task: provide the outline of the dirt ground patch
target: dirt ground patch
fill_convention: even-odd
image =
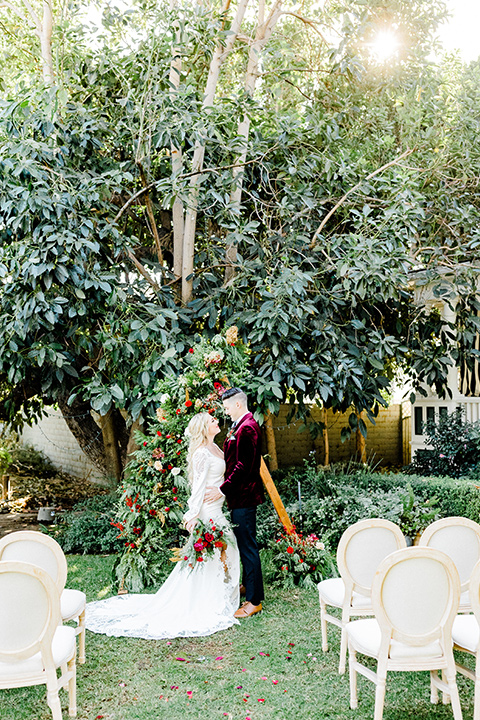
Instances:
[[[37,518],[37,512],[32,513],[6,513],[0,514],[0,538],[14,531],[27,530],[40,530]]]

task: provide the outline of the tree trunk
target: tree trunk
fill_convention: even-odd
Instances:
[[[328,421],[328,412],[326,408],[323,408],[322,417],[322,421],[324,425],[322,432],[324,447],[324,461],[323,463],[324,467],[328,467],[330,463],[329,456],[329,441],[327,419]]]
[[[267,444],[267,452],[270,458],[269,463],[270,470],[273,471],[278,469],[278,462],[276,448],[276,443],[274,431],[273,426],[272,416],[269,410],[266,412],[265,419],[266,440]]]
[[[43,65],[43,75],[45,83],[49,85],[52,85],[54,81],[54,75],[52,54],[51,47],[51,41],[53,21],[51,2],[51,0],[43,0],[43,20],[41,24],[40,32],[39,36],[41,48],[41,54]]]
[[[83,451],[89,459],[103,474],[107,475],[107,465],[101,431],[91,414],[90,403],[79,399],[75,399],[71,406],[67,404],[68,394],[65,397],[58,400],[58,405],[67,425]]]
[[[357,418],[356,441],[356,450],[358,458],[360,463],[366,464],[366,442],[364,437],[361,432],[358,424],[358,420],[362,417],[362,413],[357,413]]]
[[[108,477],[114,477],[117,483],[120,482],[122,475],[122,467],[121,454],[112,410],[109,410],[107,414],[100,417],[100,424],[103,440],[107,470]]]
[[[257,24],[254,42],[250,45],[249,55],[244,87],[247,95],[253,96],[258,77],[258,66],[262,49],[268,41],[271,35],[280,15],[282,0],[276,0],[266,22],[264,18],[265,8],[265,0],[259,0]],[[230,197],[230,205],[240,211],[243,188],[244,168],[248,150],[248,140],[251,121],[249,115],[245,114],[238,126],[237,134],[242,140],[243,149],[237,158],[237,167],[233,169],[233,178],[236,183]],[[226,257],[225,284],[234,277],[234,267],[237,256],[237,246],[232,242],[226,249]]]
[[[177,196],[174,201],[172,212],[173,240],[173,269],[175,277],[179,279],[182,275],[183,259],[184,212],[184,208],[182,200]],[[180,50],[181,36],[180,28],[177,22],[176,27],[176,44],[172,49],[172,57],[169,76],[170,90],[170,97],[174,99],[179,88],[182,68],[182,63]],[[176,146],[172,142],[171,147],[171,154],[172,172],[173,178],[181,174],[183,166],[183,156],[181,148]]]
[[[183,240],[182,275],[182,300],[185,305],[191,300],[193,291],[193,278],[196,224],[197,217],[199,193],[201,181],[201,172],[203,168],[206,138],[196,140],[193,157],[192,168],[193,175],[190,184],[187,203],[187,211],[185,220]],[[232,50],[240,28],[249,0],[240,0],[224,46],[219,42],[211,59],[206,85],[202,109],[206,114],[210,114],[213,104],[221,67],[223,63]],[[227,0],[226,8],[228,8],[229,0]]]

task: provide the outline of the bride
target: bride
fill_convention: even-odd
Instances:
[[[233,531],[229,530],[226,551],[226,568],[218,548],[213,557],[190,568],[185,564],[179,562],[155,595],[132,594],[113,597],[87,605],[86,626],[90,631],[113,636],[123,636],[156,639],[182,637],[206,636],[239,623],[233,616],[239,605],[239,555]],[[198,519],[207,523],[211,520],[219,524],[227,522],[222,510],[223,498],[207,504],[204,500],[206,486],[218,487],[222,484],[225,467],[222,452],[214,442],[214,438],[220,432],[218,421],[207,412],[195,414],[188,425],[187,434],[190,440],[188,452],[188,474],[191,487],[188,509],[184,516],[185,527],[191,534]]]

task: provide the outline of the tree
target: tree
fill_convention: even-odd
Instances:
[[[372,421],[398,366],[404,366],[417,385],[425,378],[442,393],[449,363],[470,355],[469,337],[476,331],[474,267],[478,237],[476,120],[458,121],[476,117],[479,104],[475,65],[468,70],[451,61],[439,69],[427,61],[430,38],[444,6],[431,0],[387,4],[354,2],[317,17],[301,16],[285,4],[259,5],[255,24],[243,15],[247,3],[221,7],[214,3],[167,10],[159,1],[130,14],[128,21],[133,34],[124,35],[125,18],[106,10],[104,33],[97,49],[88,46],[75,28],[65,38],[58,88],[18,87],[0,107],[0,226],[3,282],[0,300],[2,418],[14,423],[39,414],[42,402],[58,402],[83,447],[119,477],[134,427],[155,411],[154,378],[178,369],[187,350],[199,335],[209,336],[235,322],[250,350],[258,384],[257,399],[261,411],[275,413],[281,400],[296,403],[305,417],[309,399],[334,412],[353,408],[345,435],[358,428],[366,433],[362,410]],[[373,29],[385,22],[386,14],[414,39],[405,54],[380,71],[364,51]],[[415,306],[412,277],[419,268],[441,297],[466,297],[457,327],[444,322],[434,308]],[[339,47],[326,42],[320,31],[328,19],[339,31]],[[181,264],[183,293],[178,291]],[[182,229],[183,214],[192,214]]]

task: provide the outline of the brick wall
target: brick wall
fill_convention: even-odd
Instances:
[[[394,404],[385,409],[381,409],[374,425],[365,418],[367,429],[366,451],[368,461],[382,466],[390,464],[397,465],[405,464],[403,444],[402,419],[402,405]],[[300,465],[311,451],[315,451],[317,462],[323,462],[324,457],[323,440],[321,436],[313,441],[308,431],[298,432],[301,422],[297,422],[287,426],[286,419],[291,406],[283,405],[277,418],[273,418],[279,466]],[[356,454],[356,438],[354,432],[348,441],[341,443],[341,428],[347,424],[349,413],[337,414],[327,413],[327,422],[330,452],[330,462],[347,461]],[[321,411],[314,407],[312,415],[315,420],[321,420]]]
[[[51,461],[56,468],[75,477],[85,477],[94,482],[105,482],[100,470],[93,465],[81,448],[68,427],[60,411],[51,407],[46,410],[48,414],[37,424],[32,427],[24,426],[20,439],[21,444],[31,446],[43,452]]]
[[[101,474],[84,453],[63,419],[61,412],[49,407],[47,416],[38,424],[32,427],[25,426],[21,436],[21,443],[43,451],[57,468],[70,474],[75,477],[86,477],[97,482],[105,482]],[[409,463],[409,420],[404,409],[402,419],[402,406],[395,404],[380,411],[375,427],[366,419],[368,432],[366,444],[367,460],[373,464],[388,465],[400,465]],[[300,421],[287,426],[286,419],[291,406],[283,405],[278,416],[273,418],[279,466],[300,465],[313,449],[317,462],[323,462],[324,454],[322,436],[313,441],[308,431],[298,433]],[[348,413],[341,415],[329,412],[327,417],[330,451],[330,462],[347,461],[356,454],[356,441],[355,434],[343,444],[340,438],[341,428],[348,423]],[[312,415],[316,420],[320,420],[320,410],[315,408]]]

